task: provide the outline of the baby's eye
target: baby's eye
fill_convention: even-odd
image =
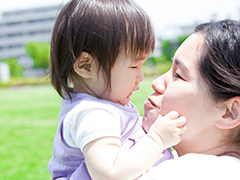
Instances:
[[[139,67],[137,66],[132,66],[131,68],[135,69]]]

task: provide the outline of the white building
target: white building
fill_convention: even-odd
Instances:
[[[51,34],[51,30],[53,27],[55,20],[60,8],[59,5],[51,5],[53,6],[33,7],[27,9],[13,10],[5,11],[1,12],[0,17],[0,59],[14,57],[21,58],[22,56],[26,56],[26,52],[24,47],[26,43],[33,40],[42,41],[50,41]]]

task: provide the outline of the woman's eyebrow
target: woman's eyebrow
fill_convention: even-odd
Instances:
[[[186,63],[184,63],[180,60],[175,58],[173,59],[172,57],[172,61],[175,62],[176,65],[180,66],[183,70],[184,71],[188,73],[189,73],[189,70],[185,64]]]

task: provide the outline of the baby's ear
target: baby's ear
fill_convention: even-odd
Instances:
[[[240,125],[240,97],[236,96],[228,100],[226,104],[226,110],[222,118],[215,122],[215,124],[218,128],[223,129],[232,129]]]
[[[74,71],[80,76],[84,78],[91,78],[92,76],[93,58],[90,54],[86,52],[82,52],[80,56],[74,64]]]

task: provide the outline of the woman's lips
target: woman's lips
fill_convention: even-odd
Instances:
[[[154,102],[149,98],[144,102],[144,106],[147,106],[153,108],[158,107],[154,104],[156,103],[152,103]]]

